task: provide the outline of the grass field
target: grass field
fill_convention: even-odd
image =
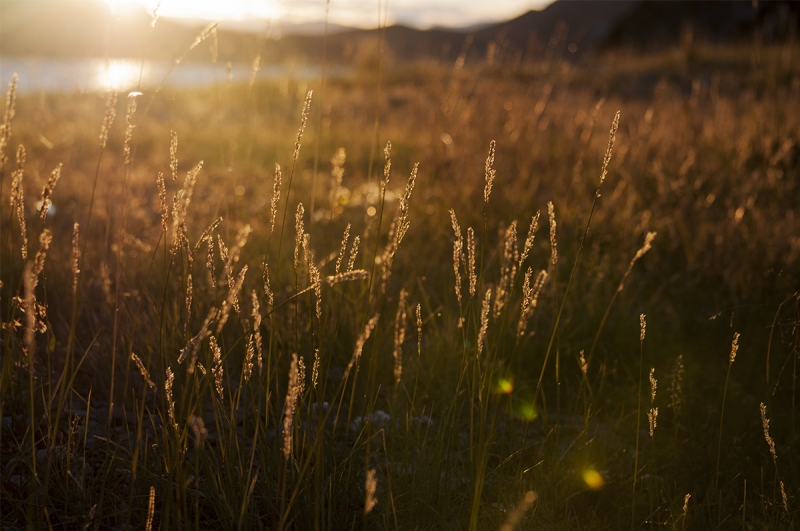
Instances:
[[[551,59],[527,64],[368,64],[344,77],[312,81],[228,84],[197,90],[144,89],[141,96],[66,93],[18,95],[4,106],[0,255],[2,335],[0,513],[4,529],[793,529],[800,521],[797,363],[800,355],[800,175],[800,66],[795,48],[697,48],[641,57],[608,53],[575,66]]]

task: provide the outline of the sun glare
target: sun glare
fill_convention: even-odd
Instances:
[[[159,16],[163,17],[203,19],[216,21],[258,19],[276,19],[280,17],[281,10],[277,3],[271,0],[160,0],[109,0],[104,1],[115,11],[123,11],[137,5],[145,7],[149,13],[153,13],[157,6]]]
[[[136,61],[121,59],[113,59],[106,64],[98,65],[96,72],[96,86],[105,91],[122,91],[130,89],[136,85],[140,74],[140,66]]]

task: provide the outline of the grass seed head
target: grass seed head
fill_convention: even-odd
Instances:
[[[469,288],[470,296],[474,296],[476,292],[477,286],[476,261],[476,247],[474,229],[468,226],[467,233],[468,264]]]
[[[124,164],[127,165],[131,162],[131,149],[130,144],[135,126],[133,123],[133,119],[136,111],[137,105],[136,98],[138,94],[133,92],[128,95],[128,103],[126,117],[126,128],[123,147],[124,160]]]
[[[175,405],[173,397],[174,374],[171,367],[167,367],[166,372],[165,389],[166,401],[168,405],[168,410],[169,420],[172,425],[177,431],[178,427],[175,416]]]
[[[740,335],[737,331],[734,335],[732,342],[730,355],[729,356],[729,364],[733,363],[737,354],[739,346],[739,339]]]
[[[153,391],[157,391],[157,388],[155,384],[152,380],[149,373],[140,357],[135,354],[136,353],[131,353],[132,360],[134,361],[139,371],[146,383]]]
[[[176,131],[172,130],[170,132],[170,167],[172,174],[173,182],[177,184],[178,176],[178,135]]]
[[[616,137],[616,133],[619,125],[620,116],[620,112],[617,111],[613,120],[609,133],[609,139],[602,166],[601,175],[596,194],[599,198],[599,193],[600,187],[603,183],[607,175],[608,166],[611,160],[612,152]]]
[[[149,492],[148,509],[146,523],[145,527],[145,531],[152,531],[152,527],[154,514],[155,502],[155,488],[151,485]]]
[[[765,439],[769,447],[772,458],[774,463],[776,463],[777,457],[774,441],[769,432],[770,419],[766,416],[767,412],[767,409],[763,401],[760,405],[760,410],[762,422],[762,426]]]
[[[296,137],[295,148],[293,156],[294,161],[298,160],[301,144],[301,140],[307,124],[313,91],[309,90],[306,96],[302,111],[301,120],[301,124]]]
[[[553,201],[549,201],[547,205],[549,218],[550,232],[551,263],[554,267],[557,263],[558,258],[556,234],[557,230],[557,224],[555,216]]]
[[[489,151],[485,163],[485,178],[484,201],[487,204],[492,190],[494,180],[496,175],[496,171],[494,168],[495,151],[496,143],[494,139],[490,143]]]
[[[340,247],[340,250],[337,259],[335,267],[335,273],[338,275],[340,271],[341,264],[344,257],[349,239],[351,225],[352,224],[348,223],[345,229]]]
[[[421,306],[420,304],[417,304],[416,309],[416,315],[417,335],[418,343],[417,341],[418,351],[418,356],[421,356],[422,327]]]
[[[44,222],[49,209],[52,203],[51,198],[57,184],[61,177],[61,172],[63,164],[59,163],[52,172],[42,191],[41,198],[40,221]]]
[[[377,503],[376,494],[377,487],[376,472],[374,468],[367,471],[365,483],[365,498],[364,513],[365,515],[370,513]]]
[[[640,329],[640,341],[643,342],[645,338],[646,332],[646,317],[644,313],[643,313],[639,315]]]
[[[301,390],[301,383],[298,357],[296,353],[293,353],[290,368],[287,394],[285,404],[283,427],[283,456],[287,462],[292,452],[292,436],[293,420],[297,403]]]
[[[477,355],[480,356],[484,348],[486,339],[491,301],[492,289],[488,288],[485,293],[482,305],[481,316],[481,323],[477,340]]]
[[[526,239],[524,243],[522,252],[520,255],[518,265],[521,269],[523,263],[527,258],[533,246],[536,232],[538,229],[538,225],[540,216],[540,212],[538,211],[532,218]]]
[[[406,300],[408,295],[405,289],[401,289],[399,297],[398,307],[395,319],[394,342],[393,359],[394,357],[394,370],[395,384],[399,385],[402,374],[402,346],[405,339],[407,316]]]
[[[23,261],[27,261],[28,255],[28,241],[26,219],[26,214],[24,200],[24,189],[23,185],[24,167],[26,157],[25,148],[20,144],[17,151],[17,169],[12,172],[12,177],[10,199],[10,203],[18,222],[20,233],[20,250]]]
[[[270,233],[271,235],[274,231],[277,215],[278,206],[281,194],[282,177],[280,164],[275,164],[275,172],[273,186],[273,191],[271,200],[270,215]]]
[[[79,266],[80,252],[79,243],[80,231],[78,222],[75,222],[73,226],[72,248],[71,261],[73,280],[73,295],[77,293],[78,276],[80,272]]]
[[[116,116],[117,93],[115,91],[111,91],[107,96],[104,116],[99,137],[100,141],[100,148],[105,149],[107,145],[108,135]]]
[[[5,149],[11,136],[12,121],[15,115],[16,95],[16,91],[18,79],[18,75],[14,73],[10,82],[6,98],[6,103],[2,125],[0,125],[0,169],[7,163],[7,157],[5,154]]]
[[[356,259],[358,254],[360,241],[360,236],[356,236],[354,237],[349,256],[347,270],[348,272],[353,271],[355,264]]]

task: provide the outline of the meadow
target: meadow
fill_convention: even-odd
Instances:
[[[3,111],[0,255],[2,358],[0,378],[0,512],[3,529],[793,529],[800,521],[797,363],[800,355],[800,180],[800,65],[795,47],[697,47],[646,55],[609,52],[573,65],[550,55],[536,61],[368,62],[345,75],[315,81],[227,82],[223,64],[215,87],[179,90],[144,87],[141,95],[82,93],[9,94]]]

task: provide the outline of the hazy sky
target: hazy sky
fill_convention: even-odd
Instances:
[[[503,0],[498,2],[490,0],[388,0],[388,22],[409,24],[417,27],[444,26],[463,26],[483,22],[509,19],[531,9],[541,9],[551,0]],[[324,20],[326,0],[161,0],[160,15],[167,17],[204,18],[212,20],[266,18],[278,18],[287,22],[307,22]],[[330,0],[330,22],[349,26],[372,27],[377,25],[379,0]],[[122,10],[133,4],[141,4],[152,10],[159,0],[104,0],[113,7]]]

